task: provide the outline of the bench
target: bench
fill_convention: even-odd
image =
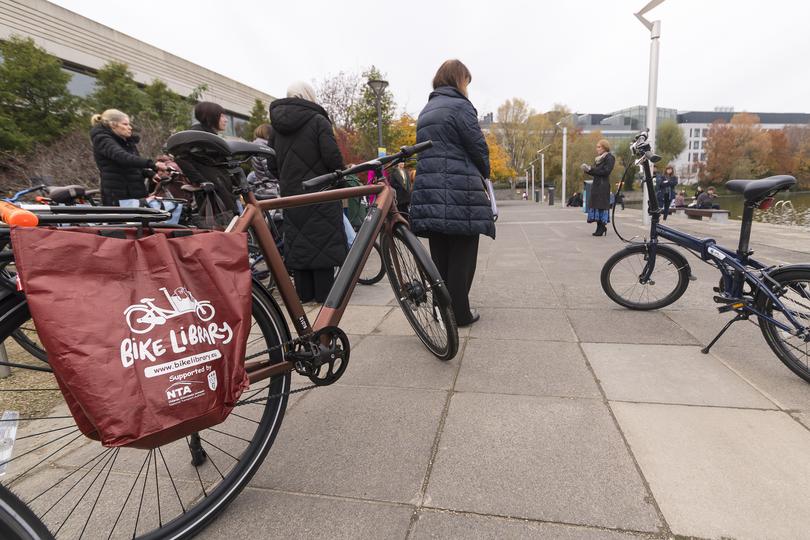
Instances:
[[[729,211],[720,209],[707,209],[687,208],[683,211],[689,219],[694,219],[701,220],[705,217],[709,217],[711,221],[719,223],[727,223],[729,218]]]

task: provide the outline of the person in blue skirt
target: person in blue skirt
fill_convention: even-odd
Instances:
[[[598,142],[596,148],[597,154],[593,166],[583,163],[581,167],[585,173],[593,177],[593,182],[588,202],[587,223],[597,222],[597,226],[593,236],[604,236],[607,231],[606,225],[609,221],[610,197],[610,176],[615,164],[615,158],[610,152],[610,146],[607,140],[603,139]]]

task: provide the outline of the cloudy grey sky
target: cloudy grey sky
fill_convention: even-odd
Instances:
[[[520,96],[541,112],[560,102],[578,112],[606,112],[646,102],[650,34],[633,16],[648,0],[570,0],[564,1],[462,0],[315,0],[287,2],[252,0],[145,0],[123,3],[100,0],[51,0],[61,6],[275,96],[283,96],[290,81],[319,79],[340,71],[358,71],[372,63],[386,73],[399,107],[417,114],[427,99],[433,74],[441,61],[455,56],[468,64],[474,76],[469,95],[481,114],[494,110],[506,99]],[[785,112],[810,112],[810,2],[793,0],[667,0],[647,16],[662,21],[659,106],[688,110],[711,110],[716,106],[734,106],[736,111]]]

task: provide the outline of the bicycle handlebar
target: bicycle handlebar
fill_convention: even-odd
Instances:
[[[302,182],[302,186],[305,191],[313,190],[328,185],[332,184],[346,176],[380,168],[385,165],[398,160],[403,160],[432,147],[433,143],[429,140],[412,146],[403,146],[398,153],[380,157],[374,160],[368,161],[340,171],[336,171],[319,176]]]
[[[36,227],[39,221],[37,216],[33,213],[27,210],[18,207],[10,203],[4,201],[0,201],[0,220],[9,225],[28,227]]]

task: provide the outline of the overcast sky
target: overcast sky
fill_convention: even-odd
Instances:
[[[403,0],[316,0],[283,2],[254,0],[144,0],[122,3],[105,0],[52,0],[57,4],[179,56],[278,97],[284,97],[288,83],[298,79],[313,81],[341,71],[359,71],[373,63],[386,74],[399,107],[417,114],[426,101],[432,77],[443,59],[458,57],[474,74],[469,96],[481,114],[493,111],[507,98],[522,97],[540,112],[560,102],[577,112],[607,112],[647,102],[649,31],[633,16],[648,0],[486,1]],[[795,0],[667,0],[647,15],[662,22],[658,106],[687,110],[713,110],[715,106],[733,106],[736,111],[783,112],[810,112],[810,2]]]

